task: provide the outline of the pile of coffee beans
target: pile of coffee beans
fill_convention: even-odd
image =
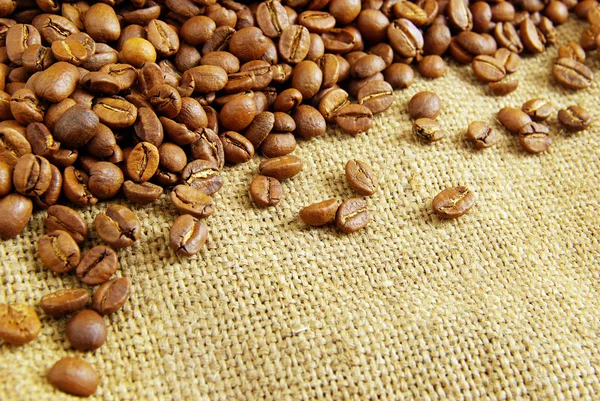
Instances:
[[[551,72],[557,82],[572,90],[590,86],[594,76],[585,63],[586,51],[596,50],[600,41],[600,7],[596,0],[465,1],[461,0],[291,0],[242,3],[232,0],[107,0],[99,1],[0,0],[0,215],[0,238],[14,238],[26,228],[34,209],[47,209],[47,233],[39,242],[40,261],[56,274],[74,273],[85,286],[101,285],[93,295],[91,310],[85,309],[90,297],[86,289],[66,289],[44,297],[40,306],[50,317],[76,313],[67,324],[67,336],[75,349],[94,350],[104,342],[107,333],[101,315],[118,311],[127,299],[131,282],[125,278],[112,278],[119,264],[114,250],[130,246],[140,238],[140,221],[126,206],[114,205],[95,217],[94,227],[103,243],[81,254],[89,229],[73,207],[84,207],[121,196],[136,205],[149,205],[169,189],[172,206],[181,214],[170,228],[169,243],[176,255],[191,256],[202,250],[209,231],[203,220],[216,211],[212,196],[224,185],[220,172],[226,166],[248,162],[258,154],[265,157],[248,189],[251,199],[260,207],[276,206],[282,199],[282,182],[302,172],[304,162],[293,154],[298,142],[325,135],[328,123],[353,136],[370,129],[375,115],[388,109],[394,102],[393,90],[408,88],[414,80],[413,63],[425,78],[436,79],[447,71],[445,54],[464,64],[470,63],[476,77],[487,83],[495,96],[513,92],[519,83],[505,78],[519,68],[522,52],[539,53],[558,41],[555,24],[565,23],[571,11],[591,24],[579,42],[561,46]],[[546,103],[535,99],[519,109],[502,109],[498,118],[529,152],[540,153],[552,144],[548,127],[541,123],[549,114]],[[369,223],[367,204],[363,198],[349,198],[340,204],[334,198],[303,208],[299,217],[308,224],[318,226],[333,222],[344,234],[359,230]],[[0,339],[18,345],[35,339],[41,328],[35,309],[24,305],[0,305]],[[65,358],[53,366],[48,379],[61,390],[80,395],[93,394],[100,380],[90,365],[76,358]],[[442,105],[436,94],[422,91],[408,103],[414,134],[426,142],[440,141],[446,132],[436,120]],[[434,210],[445,217],[457,217],[472,208],[474,195],[462,186],[444,191],[434,201]],[[346,167],[347,181],[360,196],[373,194],[378,183],[371,168],[362,161],[350,161]],[[570,132],[588,128],[591,116],[576,105],[558,112],[559,122]],[[496,144],[499,135],[486,122],[473,122],[466,135],[478,149]]]

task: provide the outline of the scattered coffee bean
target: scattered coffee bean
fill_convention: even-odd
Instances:
[[[38,249],[40,258],[47,268],[56,273],[66,273],[76,268],[80,261],[81,256],[79,246],[71,236],[66,231],[57,230],[43,236],[38,242]]]
[[[357,198],[352,198],[344,201],[342,203],[337,210],[336,217],[336,227],[344,233],[353,233],[365,227],[369,221],[369,216],[366,203],[363,199]]]
[[[334,221],[339,205],[338,199],[332,198],[327,200],[310,205],[302,209],[299,214],[300,219],[307,224],[313,226],[322,226],[333,221]]]
[[[530,122],[521,127],[519,131],[519,140],[522,148],[531,153],[540,153],[546,151],[551,145],[553,141],[549,135],[550,131],[548,127],[540,123],[534,122]]]
[[[454,218],[459,217],[469,212],[475,202],[475,194],[465,186],[459,186],[457,187],[447,188],[438,194],[433,200],[432,205],[435,212],[440,216],[446,218]]]
[[[97,214],[94,222],[95,228],[100,238],[109,245],[114,248],[125,248],[130,246],[140,238],[141,223],[135,214],[127,207],[119,205],[110,205],[104,213]]]
[[[131,284],[130,280],[125,277],[117,277],[101,285],[96,291],[93,296],[92,303],[92,308],[102,315],[106,315],[114,313],[122,308],[129,296]]]
[[[373,113],[365,106],[357,104],[347,104],[335,113],[334,120],[337,125],[345,132],[352,135],[356,135],[360,133],[368,131],[373,122]]]
[[[252,199],[256,204],[262,207],[275,206],[280,202],[282,195],[282,187],[280,182],[276,178],[259,175],[251,183],[249,192]]]
[[[45,295],[40,302],[40,306],[47,315],[54,317],[61,317],[79,310],[85,307],[90,298],[89,292],[81,287],[76,289],[64,289]]]
[[[193,186],[183,185],[177,185],[172,191],[170,195],[172,203],[179,212],[189,214],[197,218],[203,218],[211,215],[214,211],[214,204],[210,196],[199,189],[194,188]]]
[[[46,218],[44,219],[44,223],[48,231],[52,232],[53,231],[60,230],[66,232],[74,239],[77,244],[82,244],[87,237],[88,233],[87,225],[81,216],[74,210],[68,207],[61,205],[54,205],[48,208]]]
[[[50,370],[47,376],[50,383],[55,387],[61,391],[78,396],[85,397],[89,397],[95,393],[99,384],[100,380],[99,376],[91,365],[82,359],[75,357],[65,357],[58,361]]]
[[[508,81],[504,80],[500,82],[490,82],[488,85],[494,95],[500,96],[504,96],[509,94],[515,91],[518,87],[519,81],[516,80],[512,81]]]
[[[496,82],[502,80],[506,75],[506,70],[503,64],[497,59],[491,56],[485,55],[477,55],[473,60],[472,64],[473,70],[477,78],[483,81],[488,82]]]
[[[413,119],[425,118],[434,119],[438,116],[441,110],[441,101],[437,94],[427,91],[422,91],[414,95],[410,100],[407,107],[409,115]]]
[[[0,304],[0,339],[7,343],[15,345],[21,345],[32,341],[37,337],[41,329],[41,323],[35,309],[27,305],[13,304]]]
[[[553,112],[554,108],[550,102],[537,98],[539,99],[532,99],[524,103],[522,107],[522,111],[528,115],[532,120],[539,122],[546,120]]]
[[[492,127],[487,123],[480,121],[473,121],[469,126],[466,135],[467,139],[470,140],[477,149],[482,149],[490,147],[497,143],[499,141],[500,137],[499,133]]]
[[[79,280],[85,284],[92,286],[104,283],[109,280],[112,275],[116,272],[118,265],[117,255],[112,249],[105,246],[95,246],[86,253],[82,258],[76,269],[76,273]]]
[[[302,170],[303,166],[302,160],[295,156],[291,155],[287,155],[285,156],[268,159],[260,163],[259,168],[259,173],[262,175],[275,178],[281,180],[291,178],[298,174]]]
[[[95,311],[88,309],[84,309],[71,317],[67,323],[65,331],[67,338],[73,347],[79,351],[92,351],[97,349],[105,343],[107,336],[107,327],[102,316]]]
[[[193,256],[201,250],[207,239],[207,230],[206,225],[190,214],[180,215],[171,228],[169,236],[169,242],[170,246],[177,254],[185,256]]]
[[[589,113],[584,109],[576,105],[572,105],[565,109],[561,109],[558,113],[558,119],[561,125],[573,132],[581,131],[586,129],[590,126],[591,122],[591,117]]]
[[[123,187],[123,192],[127,199],[131,202],[140,205],[146,205],[155,201],[161,196],[163,192],[163,188],[150,182],[138,183],[129,180],[124,182]]]
[[[370,166],[365,162],[358,160],[349,160],[345,167],[345,175],[346,179],[352,188],[359,194],[365,196],[373,195],[377,189],[378,183],[377,177]]]
[[[529,115],[518,109],[510,107],[505,107],[498,112],[497,117],[501,124],[510,132],[514,134],[518,134],[521,128],[526,124],[532,121]]]
[[[220,190],[223,184],[222,178],[217,169],[212,162],[201,160],[194,160],[187,165],[182,172],[181,177],[181,182],[199,190],[208,195],[210,195]]]
[[[427,142],[435,142],[441,140],[445,136],[446,132],[441,127],[439,123],[432,119],[428,118],[420,118],[412,122],[412,129],[413,132],[418,138]]]
[[[424,77],[433,79],[441,77],[445,75],[446,71],[446,63],[440,56],[436,55],[428,55],[423,58],[419,63],[418,67],[420,72]],[[411,2],[407,4],[412,4]]]
[[[568,89],[581,89],[589,87],[593,81],[593,73],[589,68],[579,61],[569,58],[560,58],[554,63],[552,70],[552,74],[557,81]]]

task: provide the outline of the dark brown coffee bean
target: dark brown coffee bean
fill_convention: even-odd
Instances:
[[[72,165],[65,168],[63,175],[63,191],[66,197],[72,202],[81,206],[88,206],[95,205],[99,200],[91,194],[88,188],[89,177],[85,172],[75,169]]]
[[[198,159],[205,160],[212,163],[217,169],[223,168],[225,160],[223,145],[220,138],[215,133],[213,130],[207,128],[200,131],[200,135],[198,140],[191,144],[190,149],[191,154],[194,160]]]
[[[179,146],[172,143],[167,142],[162,144],[159,148],[159,153],[160,159],[159,164],[162,168],[172,172],[178,173],[181,172],[187,163],[187,157],[184,150]]]
[[[362,79],[373,75],[384,70],[387,66],[384,60],[380,57],[376,55],[367,55],[357,60],[351,67],[351,75],[356,78]]]
[[[126,64],[109,64],[102,67],[99,71],[109,75],[118,83],[120,90],[125,90],[131,88],[134,84],[138,77],[135,69],[132,65]]]
[[[357,198],[353,198],[343,201],[337,210],[336,217],[336,227],[341,231],[348,234],[355,232],[365,227],[369,221],[369,216],[366,203],[363,199]]]
[[[273,114],[274,120],[272,130],[279,132],[292,132],[296,130],[296,124],[292,117],[288,114],[280,112],[276,112],[271,114]]]
[[[546,120],[552,113],[554,109],[553,105],[549,102],[543,99],[536,98],[538,99],[532,99],[524,103],[522,107],[522,111],[526,113],[532,120],[540,122]]]
[[[546,151],[551,145],[553,141],[549,135],[549,128],[540,123],[535,122],[531,122],[524,125],[519,131],[519,140],[522,148],[531,153],[540,153]]]
[[[100,158],[104,158],[111,157],[115,151],[115,147],[117,146],[115,136],[110,128],[105,125],[100,123],[97,128],[96,134],[85,146],[85,151],[90,155],[94,157]]]
[[[276,120],[274,114],[270,112],[263,112],[256,115],[252,122],[245,131],[245,136],[255,149],[260,145],[269,134],[273,128]],[[213,147],[214,150],[209,153],[213,153],[219,149]],[[203,157],[194,157],[197,158],[201,158],[207,160],[209,160]],[[192,146],[192,155],[195,149]],[[285,115],[292,119],[286,113]],[[294,121],[294,130],[296,127]],[[277,114],[281,112],[276,112]]]
[[[359,160],[351,160],[347,162],[345,169],[345,175],[346,179],[355,192],[361,195],[366,196],[373,195],[377,189],[378,183],[377,177],[370,166],[364,162]]]
[[[161,85],[157,85],[151,88],[148,93],[148,101],[157,112],[165,117],[172,118],[178,115],[182,108],[182,100],[178,91],[170,85],[163,84]]]
[[[220,26],[215,29],[214,33],[210,39],[203,44],[202,50],[202,54],[204,55],[210,52],[223,50],[227,47],[232,36],[236,30],[229,26]]]
[[[94,114],[95,112],[101,122],[111,128],[124,128],[133,125],[137,117],[137,109],[134,105],[123,99],[118,98],[102,97],[104,98],[99,98],[93,108]]]
[[[345,132],[352,135],[356,135],[362,132],[366,132],[371,126],[373,122],[373,114],[367,107],[357,104],[347,104],[340,110],[335,113],[334,119],[336,124]]]
[[[394,103],[394,97],[392,87],[386,81],[372,81],[363,86],[359,91],[357,95],[357,99],[360,104],[365,106],[371,110],[375,114],[385,111]]]
[[[590,126],[591,122],[591,117],[589,113],[584,109],[576,105],[572,105],[565,109],[561,109],[558,113],[558,119],[561,125],[569,131],[576,132],[581,131],[586,129]]]
[[[48,373],[48,380],[52,385],[61,391],[83,397],[91,396],[95,393],[100,381],[100,378],[91,365],[85,361],[75,357],[65,357],[60,360],[52,367]]]
[[[18,65],[22,65],[22,55],[29,46],[36,44],[41,44],[41,37],[37,29],[33,25],[25,24],[17,24],[10,27],[6,32],[6,48],[8,57],[10,61]]]
[[[155,173],[158,167],[160,158],[158,148],[152,144],[147,142],[139,142],[133,149],[126,160],[127,173],[132,180],[139,183],[148,181]]]
[[[126,197],[130,202],[141,205],[146,205],[158,199],[162,195],[163,191],[162,187],[148,182],[141,183],[139,184],[129,180],[124,182],[123,188],[123,192]]]
[[[85,309],[72,316],[67,323],[65,333],[72,346],[79,351],[92,351],[97,349],[105,343],[107,335],[107,327],[101,315],[92,310]]]
[[[193,256],[201,250],[207,239],[207,229],[204,223],[189,214],[183,214],[173,224],[170,231],[169,238],[170,247],[179,255],[188,256]]]
[[[465,186],[459,186],[457,187],[447,188],[441,192],[433,199],[432,204],[435,213],[444,218],[454,218],[459,217],[469,212],[475,202],[475,194]]]
[[[500,22],[495,25],[494,31],[494,35],[497,42],[499,46],[504,47],[517,54],[522,52],[524,47],[520,37],[515,28],[513,24],[509,22]]]
[[[102,315],[106,315],[114,313],[122,308],[129,296],[131,284],[129,279],[125,277],[118,277],[120,278],[115,278],[101,285],[94,294],[92,301],[92,308]]]
[[[311,138],[323,135],[326,130],[326,123],[324,118],[320,112],[312,106],[306,105],[301,105],[295,108],[292,116],[296,124],[296,134],[297,134],[304,138]]]
[[[291,153],[296,149],[297,143],[295,137],[292,133],[287,133],[273,132],[267,136],[260,146],[260,150],[263,155],[270,158],[284,156]]]
[[[337,199],[333,198],[328,200],[327,200],[310,205],[302,209],[299,214],[300,219],[305,223],[312,226],[322,226],[333,221],[336,217],[336,213],[340,204]]]
[[[304,27],[300,25],[291,25],[284,29],[279,40],[278,48],[281,56],[285,62],[294,64],[298,63],[304,59],[308,53],[310,45],[310,35],[308,30]]]
[[[104,43],[114,41],[118,39],[121,33],[121,30],[118,18],[113,8],[103,3],[98,3],[93,5],[86,11],[84,24],[86,29],[87,34],[91,36],[95,42]]]
[[[280,202],[282,195],[282,187],[280,182],[276,178],[259,175],[251,183],[249,192],[252,199],[258,206],[264,207],[275,206]]]
[[[48,129],[43,123],[32,123],[27,126],[26,137],[32,148],[32,152],[36,155],[41,156],[46,158],[50,157],[52,153],[56,152],[59,148],[60,144],[56,142]]]
[[[510,132],[514,134],[518,134],[519,130],[525,125],[531,122],[531,118],[527,114],[520,110],[515,108],[509,107],[505,107],[499,111],[497,117],[501,124]]]
[[[81,256],[79,247],[73,238],[66,231],[57,230],[43,236],[38,243],[38,249],[40,258],[46,267],[53,272],[58,273],[66,273],[76,268],[80,261]]]
[[[490,82],[488,85],[494,95],[500,96],[504,96],[509,94],[513,92],[518,88],[519,83],[520,82],[516,80],[512,81],[506,81],[504,80],[500,82]]]
[[[45,158],[31,154],[26,154],[19,159],[14,169],[13,176],[13,183],[16,191],[26,196],[38,196],[44,193],[49,187],[52,180],[52,172],[50,163]]]
[[[143,142],[148,142],[156,146],[160,146],[162,144],[164,137],[164,132],[163,127],[156,113],[151,108],[143,107],[138,109],[137,117],[134,126],[135,136],[138,141]]]
[[[466,135],[467,139],[473,143],[474,147],[478,149],[482,149],[490,147],[496,144],[500,140],[500,136],[498,132],[492,127],[487,123],[480,121],[474,121],[468,127]]]
[[[41,329],[41,323],[35,309],[27,305],[13,304],[0,304],[0,339],[9,344],[20,345],[33,341],[38,335]]]
[[[28,89],[19,89],[11,96],[10,103],[10,110],[15,119],[20,123],[24,125],[34,122],[42,122],[44,117],[45,107],[40,101],[34,93],[34,92]]]
[[[78,244],[82,244],[88,236],[88,229],[86,223],[77,212],[63,205],[53,205],[48,208],[46,218],[44,219],[44,223],[48,231],[53,232],[51,231],[61,230],[67,232]]]
[[[45,295],[40,302],[40,306],[47,315],[54,317],[61,317],[79,310],[83,308],[88,302],[90,298],[89,292],[81,287],[76,289],[64,289]]]
[[[260,59],[259,58],[263,55],[267,48],[269,43],[261,30],[256,27],[246,27],[234,33],[231,37],[229,43],[229,51],[243,62]]]
[[[301,93],[296,89],[292,88],[288,88],[278,94],[273,104],[273,110],[281,112],[287,112],[291,110],[302,102],[303,98]]]
[[[57,121],[54,130],[54,137],[64,146],[71,149],[79,148],[85,145],[93,138],[97,131],[99,123],[99,118],[93,111],[79,105],[75,105],[65,111]]]
[[[294,177],[296,175],[302,170],[303,166],[302,160],[295,156],[291,155],[287,155],[285,156],[268,159],[260,163],[259,168],[259,173],[262,175],[272,177],[281,180]]]
[[[197,218],[203,218],[212,215],[214,211],[214,204],[212,199],[202,191],[190,186],[181,184],[176,186],[172,191],[170,195],[171,200],[174,206],[180,213],[189,214]]]
[[[37,207],[44,209],[49,207],[57,203],[62,191],[62,176],[60,170],[55,166],[51,164],[51,181],[49,186],[47,190],[41,195],[34,197],[34,202]]]
[[[238,132],[246,128],[253,120],[257,113],[256,104],[250,95],[242,95],[234,98],[227,102],[223,107],[219,115],[219,119],[221,127],[226,130],[236,131]]]
[[[220,135],[220,139],[222,143],[225,160],[229,163],[235,164],[244,163],[250,160],[254,155],[254,148],[250,141],[239,133],[232,131],[227,131]]]
[[[496,82],[502,80],[506,75],[506,71],[503,64],[498,60],[491,56],[483,55],[479,55],[474,58],[472,63],[472,67],[475,74],[477,78],[483,81],[490,82]]]
[[[88,187],[90,192],[96,197],[100,199],[109,199],[115,197],[120,190],[124,180],[124,176],[122,170],[113,163],[101,161],[94,164],[89,171],[89,178]]]
[[[115,273],[118,266],[117,254],[110,248],[105,246],[95,246],[86,253],[82,258],[76,269],[77,278],[86,285],[92,286],[104,283],[109,280],[111,276]]]
[[[413,83],[414,77],[414,71],[410,66],[403,63],[394,63],[387,68],[384,72],[384,77],[387,82],[395,89],[402,89],[407,88]]]
[[[256,22],[265,35],[271,38],[279,37],[282,33],[290,24],[286,10],[281,3],[273,0],[268,0],[259,4],[256,10]]]
[[[552,69],[552,74],[557,81],[568,89],[581,89],[589,87],[593,81],[593,72],[586,66],[584,64],[569,58],[561,58],[556,61]]]
[[[534,53],[542,53],[545,49],[545,39],[539,32],[537,28],[533,22],[530,18],[526,18],[520,25],[520,35],[522,42],[524,46],[529,52]]]
[[[203,192],[208,195],[215,193],[223,186],[223,180],[216,166],[211,162],[203,160],[196,160],[189,163],[182,172],[181,177],[182,182]]]
[[[81,86],[92,93],[108,95],[114,95],[118,93],[121,89],[121,85],[114,77],[107,73],[98,71],[92,71],[83,76],[80,82]]]
[[[441,110],[441,101],[438,95],[429,91],[421,91],[414,95],[410,100],[407,106],[408,113],[412,119],[416,119],[426,117],[426,118],[435,119],[439,114]]]
[[[412,128],[413,133],[420,139],[427,142],[435,142],[440,140],[446,135],[446,131],[442,129],[439,123],[432,119],[428,118],[420,118],[413,121]]]
[[[360,13],[356,21],[359,29],[362,32],[364,40],[371,43],[380,43],[386,39],[386,29],[389,24],[389,19],[380,10],[374,9],[366,9],[363,4],[363,9]]]

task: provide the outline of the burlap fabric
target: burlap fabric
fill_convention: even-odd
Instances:
[[[206,249],[194,259],[179,259],[168,249],[168,231],[177,214],[165,195],[153,206],[133,208],[144,224],[140,242],[120,252],[120,275],[132,278],[132,297],[121,312],[105,318],[109,326],[108,342],[93,354],[71,350],[64,334],[66,319],[57,320],[42,316],[43,328],[38,340],[21,347],[0,344],[0,400],[64,400],[72,398],[53,389],[44,376],[55,361],[66,355],[78,355],[94,364],[103,377],[95,400],[411,400],[598,399],[600,391],[599,288],[600,225],[598,85],[580,92],[567,91],[553,83],[549,70],[557,48],[552,46],[544,55],[526,59],[514,77],[522,83],[517,91],[506,97],[493,97],[474,78],[470,68],[452,65],[445,78],[433,81],[418,78],[412,88],[396,93],[396,105],[378,118],[371,131],[353,138],[333,128],[322,138],[301,142],[295,153],[306,161],[302,174],[284,183],[283,201],[275,208],[257,209],[246,194],[259,160],[224,170],[225,187],[214,197],[219,210],[206,220],[210,233]],[[506,133],[497,147],[475,152],[462,138],[470,120],[494,121],[497,110],[507,105],[518,106],[533,96],[548,98],[559,108],[578,103],[593,113],[593,128],[577,135],[562,132],[554,117],[549,120],[555,142],[549,152],[532,156],[521,150],[516,137]],[[38,258],[36,243],[43,233],[43,213],[36,213],[25,233],[15,240],[1,242],[0,301],[36,304],[47,292],[80,285],[73,276],[55,276],[45,269]],[[354,195],[344,179],[344,164],[355,157],[373,165],[382,184],[378,192],[367,200],[372,218],[367,228],[353,235],[342,235],[334,228],[309,228],[296,218],[300,207],[331,197],[346,198]],[[414,93],[426,89],[437,91],[445,104],[439,119],[450,132],[441,142],[428,146],[417,141],[411,133],[405,104]],[[466,184],[476,192],[476,205],[467,216],[447,222],[432,213],[431,200],[441,189]],[[578,39],[584,23],[561,27],[561,43]],[[82,210],[91,227],[94,215],[107,205]],[[600,75],[598,57],[593,53],[587,63]],[[87,247],[100,242],[93,230]]]

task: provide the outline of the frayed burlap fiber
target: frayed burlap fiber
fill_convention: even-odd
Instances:
[[[476,81],[469,66],[451,65],[444,79],[417,79],[409,89],[397,92],[395,105],[377,118],[370,132],[353,137],[331,128],[324,137],[301,142],[295,153],[306,162],[302,174],[283,183],[283,200],[276,208],[258,209],[246,193],[261,158],[240,166],[224,168],[225,187],[215,196],[217,212],[206,220],[210,233],[206,248],[194,258],[177,258],[168,247],[168,229],[178,215],[166,195],[149,207],[132,207],[143,223],[142,237],[133,247],[118,251],[120,266],[117,275],[131,277],[134,292],[122,311],[108,317],[108,342],[96,352],[81,353],[71,349],[64,335],[66,320],[40,315],[44,327],[35,342],[19,347],[0,344],[0,400],[76,400],[55,390],[44,377],[51,366],[63,356],[78,355],[94,365],[103,378],[94,400],[529,400],[599,399],[600,395],[600,265],[600,116],[598,84],[579,92],[564,90],[550,76],[557,45],[540,56],[526,58],[517,73],[509,77],[521,81],[518,90],[506,97],[489,96],[487,87]],[[73,275],[56,276],[44,268],[37,254],[37,240],[44,234],[43,212],[36,212],[23,235],[0,243],[0,302],[38,304],[42,296],[57,289],[81,286]],[[555,143],[547,153],[533,156],[521,150],[517,138],[504,131],[494,118],[503,106],[516,106],[534,97],[548,98],[559,109],[576,103],[590,111],[594,122],[589,130],[574,135],[562,132],[554,114],[549,123]],[[354,195],[344,178],[344,164],[353,157],[370,163],[377,172],[381,187],[368,201],[372,221],[364,230],[349,236],[332,227],[309,228],[296,217],[303,206],[332,197],[343,199]],[[436,90],[445,104],[439,120],[450,133],[440,142],[426,146],[414,138],[406,109],[407,101],[420,90]],[[455,220],[442,220],[432,213],[431,200],[443,188],[465,184],[476,193],[476,204],[469,214]],[[462,139],[472,120],[490,121],[504,133],[500,144],[478,152]],[[578,39],[586,23],[572,22],[560,28],[560,45]],[[94,215],[106,209],[106,203],[82,210],[92,232],[85,249],[101,242],[92,228]],[[600,77],[598,56],[591,52],[586,63]]]

